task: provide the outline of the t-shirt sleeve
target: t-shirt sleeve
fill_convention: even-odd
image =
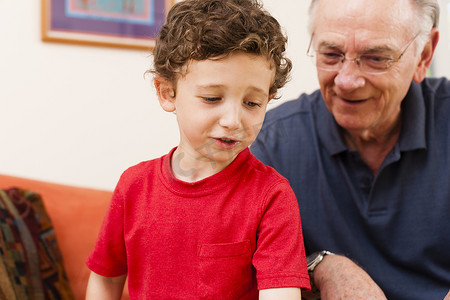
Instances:
[[[257,234],[257,246],[253,258],[253,264],[256,269],[256,275],[259,289],[290,287],[299,287],[305,290],[310,290],[310,284],[306,264],[306,259],[298,204],[294,193],[285,179],[272,184],[267,190],[262,208],[262,217]]]
[[[111,202],[102,223],[96,243],[93,250],[87,258],[86,263],[89,269],[102,276],[109,277],[114,277],[126,274],[127,272],[127,259],[124,240],[124,208],[123,197],[122,197],[118,187],[117,187],[113,194]]]

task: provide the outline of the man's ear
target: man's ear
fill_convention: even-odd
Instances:
[[[164,78],[158,76],[154,78],[154,86],[155,86],[159,102],[162,108],[167,112],[171,112],[175,111],[176,107],[175,106],[175,89],[170,81]]]
[[[433,55],[439,40],[439,32],[437,28],[432,28],[429,40],[425,46],[420,56],[420,59],[414,73],[413,79],[416,83],[420,83],[425,77],[428,69],[432,61]]]

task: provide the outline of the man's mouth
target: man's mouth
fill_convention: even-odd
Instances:
[[[359,99],[361,100],[356,99],[352,99],[340,98],[345,102],[354,104],[361,103],[362,103],[368,100],[369,99]]]

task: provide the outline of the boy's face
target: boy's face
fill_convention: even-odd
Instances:
[[[265,57],[236,52],[223,59],[195,61],[189,62],[186,74],[177,80],[176,96],[165,100],[159,91],[160,103],[166,111],[176,111],[180,132],[180,142],[177,152],[182,153],[184,157],[195,158],[200,164],[205,162],[211,164],[220,170],[232,162],[239,153],[253,142],[259,132],[264,119],[267,104],[270,99],[269,89],[273,81],[275,70],[270,68],[270,63]]]

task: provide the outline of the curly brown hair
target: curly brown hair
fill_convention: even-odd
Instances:
[[[268,13],[257,0],[185,0],[175,4],[168,13],[166,22],[159,31],[153,51],[154,62],[153,67],[149,72],[162,77],[176,85],[177,76],[183,75],[184,66],[191,60],[220,59],[235,51],[241,51],[252,54],[265,56],[275,68],[274,81],[268,92],[274,98],[279,88],[283,87],[289,78],[289,74],[292,68],[292,63],[285,55],[287,38],[283,33],[277,20]]]

